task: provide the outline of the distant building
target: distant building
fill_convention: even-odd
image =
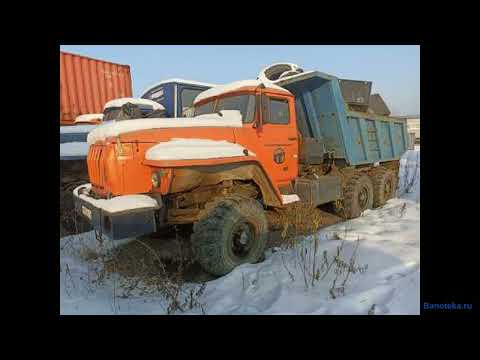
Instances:
[[[415,143],[420,143],[420,118],[418,117],[411,117],[413,118],[407,117],[407,124],[408,132],[412,132],[415,133]]]
[[[406,119],[407,123],[408,134],[409,133],[413,133],[415,138],[415,143],[418,144],[420,143],[420,116],[418,115],[407,115],[405,116],[392,116],[392,117],[400,119]]]

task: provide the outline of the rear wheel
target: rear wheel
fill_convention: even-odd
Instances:
[[[364,211],[373,207],[374,196],[373,195],[373,184],[369,177],[365,174],[354,174],[348,181],[344,189],[344,195],[342,203],[342,212],[345,218],[349,219],[358,217]]]
[[[239,197],[229,197],[215,202],[215,206],[209,206],[199,221],[194,224],[192,238],[192,245],[196,259],[205,271],[217,276],[226,274],[231,271],[237,266],[244,263],[255,263],[262,259],[267,239],[268,224],[264,209],[257,200]]]
[[[374,188],[374,201],[373,206],[378,207],[383,206],[388,200],[393,198],[395,195],[397,184],[397,177],[392,170],[384,169],[378,169],[372,177]]]

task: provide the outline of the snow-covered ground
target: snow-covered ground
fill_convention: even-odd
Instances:
[[[287,250],[273,249],[267,250],[266,260],[258,264],[244,264],[225,276],[208,282],[200,300],[204,304],[203,311],[208,314],[420,314],[420,146],[407,152],[401,160],[400,179],[398,198],[390,200],[383,208],[366,211],[361,217],[324,228],[315,235],[304,237],[296,248]],[[90,276],[94,265],[80,255],[86,248],[95,249],[95,241],[92,232],[60,239],[60,302],[62,314],[166,314],[167,302],[159,296],[146,296],[136,295],[125,298],[118,297],[118,282],[112,279],[101,285],[91,285]],[[321,262],[324,250],[332,259],[339,247],[343,242],[343,256],[347,262],[357,246],[356,264],[365,270],[350,275],[343,292],[338,292],[338,287],[344,277],[339,278],[332,296],[330,291],[335,277],[334,271],[330,271],[325,278],[314,282],[313,287],[308,272],[302,271],[302,263],[311,268],[313,261],[312,252],[316,238],[318,242],[317,264]],[[199,307],[185,312],[192,315],[201,313]],[[306,249],[309,255],[302,261]]]

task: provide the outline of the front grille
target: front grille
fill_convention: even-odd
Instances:
[[[103,189],[104,187],[104,169],[102,155],[106,146],[92,145],[89,150],[87,161],[88,163],[88,170],[90,181],[93,186]]]

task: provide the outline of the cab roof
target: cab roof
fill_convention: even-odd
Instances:
[[[179,83],[187,85],[203,86],[208,87],[214,87],[218,85],[209,83],[195,81],[193,80],[189,80],[178,78],[172,78],[170,79],[164,80],[156,83],[150,86],[143,91],[141,96],[144,96],[150,91],[161,85],[169,83]]]
[[[208,98],[215,97],[225,94],[240,90],[240,89],[250,87],[255,87],[259,86],[263,84],[267,89],[272,89],[283,92],[287,94],[291,94],[291,92],[281,87],[270,82],[263,82],[257,79],[258,80],[244,80],[233,82],[228,84],[220,85],[216,86],[201,93],[195,98],[194,103],[195,104],[204,100]]]

